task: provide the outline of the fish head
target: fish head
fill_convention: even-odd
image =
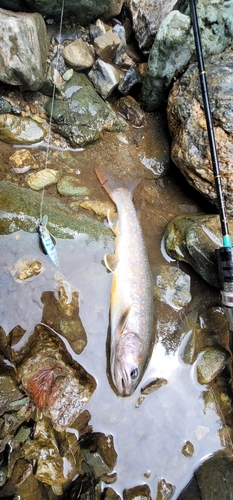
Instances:
[[[133,332],[128,331],[123,333],[122,333],[111,355],[111,372],[112,380],[119,394],[123,396],[127,396],[131,395],[137,386],[141,378],[146,359],[143,354],[145,351],[142,340],[139,335]]]

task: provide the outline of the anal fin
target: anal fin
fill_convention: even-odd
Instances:
[[[116,235],[118,231],[118,221],[119,223],[118,213],[116,212],[112,209],[108,209],[107,213],[107,217],[108,219],[109,225],[114,234]]]
[[[105,254],[104,259],[104,260],[105,265],[109,271],[114,272],[118,264],[119,260],[116,254]]]

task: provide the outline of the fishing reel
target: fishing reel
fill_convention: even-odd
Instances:
[[[221,293],[222,298],[222,302],[224,306],[227,319],[229,324],[230,336],[230,346],[231,352],[233,349],[233,247],[222,247],[215,250],[215,253],[217,258],[220,280],[222,288]]]

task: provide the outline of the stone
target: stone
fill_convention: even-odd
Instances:
[[[119,130],[120,125],[115,114],[111,109],[101,98],[95,90],[92,84],[84,74],[80,73],[75,73],[69,81],[64,86],[63,92],[64,100],[55,100],[53,107],[50,99],[45,106],[46,113],[50,116],[52,110],[52,115],[53,121],[52,125],[55,131],[67,138],[73,147],[83,147],[92,142],[100,138],[105,130],[110,131]]]
[[[207,384],[211,382],[225,367],[229,361],[230,355],[226,350],[214,347],[208,347],[200,353],[198,357],[196,362],[198,382],[201,384]]]
[[[75,70],[78,71],[92,67],[95,61],[95,53],[92,45],[89,44],[82,40],[83,39],[78,38],[63,48],[63,55],[66,62],[70,66]]]
[[[33,119],[20,117],[13,115],[9,114],[0,115],[0,140],[7,143],[12,144],[30,145],[41,141],[45,137],[46,133],[45,129],[40,125],[36,123]]]
[[[103,15],[104,20],[108,20],[119,15],[122,9],[122,8],[124,1],[125,0],[110,0],[109,6],[108,8]]]
[[[58,181],[57,186],[57,192],[63,196],[76,196],[82,198],[83,198],[89,194],[89,189],[88,191],[87,187],[81,185],[81,181],[80,180],[77,176],[72,175],[68,175],[64,176]]]
[[[176,267],[172,267],[168,265],[162,265],[159,269],[156,278],[156,284],[154,288],[154,296],[159,300],[169,305],[175,309],[180,309],[186,305],[191,301],[190,286],[190,276],[185,273]]]
[[[140,0],[129,0],[128,5],[132,18],[133,30],[135,34],[136,39],[141,50],[147,54],[150,50],[152,45],[156,34],[160,25],[163,20],[175,6],[178,0],[170,0],[165,2],[161,2],[158,0],[151,2],[151,0],[144,0],[143,2]]]
[[[142,83],[141,82],[141,78],[139,73],[136,67],[132,66],[131,68],[127,70],[123,78],[118,86],[118,89],[122,94],[127,95],[134,85]]]
[[[64,9],[64,20],[71,22],[71,20],[78,22],[81,25],[86,25],[94,20],[103,13],[109,8],[110,0],[101,0],[101,2],[96,2],[96,0],[65,0]],[[60,22],[62,5],[62,0],[50,0],[50,2],[41,2],[41,0],[26,0],[26,3],[29,9],[38,12],[42,15],[46,17],[50,17],[57,22]]]
[[[136,499],[145,500],[152,500],[150,489],[148,485],[147,484],[143,484],[141,485],[126,489],[123,492],[123,499],[126,500],[138,500]]]
[[[121,43],[121,39],[119,37],[113,30],[109,30],[104,34],[94,39],[94,47],[96,52],[101,59],[107,62],[111,62],[112,61],[117,49]]]
[[[145,123],[146,117],[146,116],[144,112],[141,108],[137,101],[131,96],[130,95],[128,96],[122,97],[118,100],[116,104],[116,108],[115,108],[120,115],[126,120],[130,122],[134,127],[141,127]]]
[[[35,169],[39,168],[39,164],[38,164],[33,156],[28,149],[17,149],[17,151],[10,156],[9,161],[10,164],[14,171],[14,172],[19,174],[24,173],[31,169]]]
[[[95,63],[90,71],[89,70],[88,76],[98,93],[105,99],[109,97],[120,81],[120,77],[119,73],[115,67],[110,64],[105,62],[100,59],[98,59]]]
[[[191,185],[200,192],[212,203],[218,207],[218,204],[207,130],[199,79],[198,67],[193,63],[179,81],[175,83],[169,97],[167,112],[168,116],[168,123],[172,139],[171,157]],[[233,105],[233,52],[226,51],[220,55],[213,56],[205,61],[205,66],[207,74],[208,90],[211,111],[213,119],[214,132],[220,170],[222,174],[222,189],[227,214],[233,215],[233,193],[232,174],[233,152],[233,115],[232,111]]]
[[[5,83],[12,85],[23,85],[25,89],[34,90],[39,89],[42,85],[46,68],[47,46],[47,38],[45,22],[42,16],[37,13],[22,13],[24,12],[15,13],[0,9],[0,38],[2,47],[0,71],[0,80]]]
[[[0,114],[10,113],[12,109],[12,107],[10,103],[5,99],[2,96],[0,99]]]
[[[28,175],[27,179],[27,183],[30,188],[36,191],[38,191],[45,187],[55,184],[56,184],[60,176],[60,172],[52,169],[47,168],[36,172],[34,172]]]
[[[189,441],[186,441],[182,449],[182,454],[187,457],[191,457],[192,456],[194,452],[194,448],[193,444]]]
[[[170,500],[172,497],[176,489],[172,484],[168,483],[167,482],[165,479],[161,479],[158,483],[156,500]]]
[[[107,436],[100,432],[95,432],[80,442],[81,452],[84,459],[88,464],[92,466],[94,470],[97,477],[101,476],[112,471],[116,463],[117,458],[117,454],[114,447],[114,444],[112,435]]]

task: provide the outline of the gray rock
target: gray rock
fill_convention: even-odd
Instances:
[[[87,187],[80,185],[80,180],[77,176],[67,175],[68,176],[63,176],[57,184],[57,189],[59,193],[60,194],[64,196],[77,196],[82,198],[88,195],[89,193]]]
[[[96,51],[96,52],[101,59],[107,62],[111,62],[112,61],[117,50],[121,43],[121,40],[117,33],[116,33],[112,30],[110,30],[105,33],[94,39],[94,47]]]
[[[88,75],[98,93],[104,98],[102,99],[107,99],[115,88],[116,88],[120,80],[120,76],[116,68],[110,64],[105,62],[100,59],[98,59],[93,66]]]
[[[107,20],[119,15],[121,11],[124,1],[125,0],[110,0],[110,2],[108,10],[104,13],[103,17]]]
[[[226,366],[229,360],[230,356],[229,352],[221,348],[212,347],[208,347],[200,353],[197,359],[196,365],[198,382],[202,384],[207,384],[211,382]]]
[[[205,117],[203,107],[203,103],[199,81],[199,73],[196,65],[191,65],[180,81],[175,83],[169,97],[167,113],[170,132],[173,137],[171,155],[174,162],[180,169],[190,184],[205,196],[213,203],[218,206],[212,165]],[[216,55],[206,60],[205,65],[207,76],[208,90],[212,115],[220,169],[223,173],[222,182],[223,193],[226,205],[226,212],[233,215],[233,193],[232,174],[233,152],[233,140],[232,136],[233,128],[233,53],[227,50],[220,55]]]
[[[129,70],[126,71],[125,75],[121,81],[118,87],[119,90],[122,94],[127,95],[133,86],[141,83],[141,77],[136,67],[132,66]]]
[[[178,0],[171,0],[164,2],[157,0],[155,2],[151,2],[151,0],[129,0],[128,5],[131,13],[133,25],[133,29],[140,48],[145,52],[149,51],[152,45],[157,31],[162,21],[166,16],[174,7]]]
[[[22,13],[15,13],[0,9],[0,38],[2,42],[0,73],[0,80],[8,84],[15,85],[23,85],[26,89],[35,90],[39,89],[42,85],[46,67],[47,47],[47,38],[45,22],[40,14],[35,13],[31,14]]]
[[[193,33],[191,26],[189,9],[184,2],[179,1],[175,7],[183,12],[174,11],[169,14],[162,22],[159,28],[149,57],[147,73],[143,87],[143,105],[149,112],[159,107],[162,103],[167,90],[177,70],[181,70],[192,59],[196,57]],[[232,44],[232,9],[231,2],[225,2],[222,0],[216,3],[211,3],[206,0],[200,0],[197,4],[197,13],[199,22],[204,58],[214,54],[219,54]]]
[[[7,143],[13,144],[17,144],[28,145],[39,142],[43,139],[47,132],[37,123],[33,119],[16,116],[9,114],[0,114],[0,140]]]
[[[65,0],[64,5],[64,19],[69,21],[69,23],[71,19],[78,21],[81,25],[85,25],[92,21],[105,12],[108,8],[110,4],[110,0],[101,0],[101,2],[96,2],[96,0]],[[51,0],[48,2],[44,2],[40,0],[26,0],[29,9],[38,12],[44,16],[50,17],[56,21],[60,21],[62,6],[62,0]]]
[[[2,97],[0,99],[0,114],[3,114],[10,113],[12,108],[9,102]]]

